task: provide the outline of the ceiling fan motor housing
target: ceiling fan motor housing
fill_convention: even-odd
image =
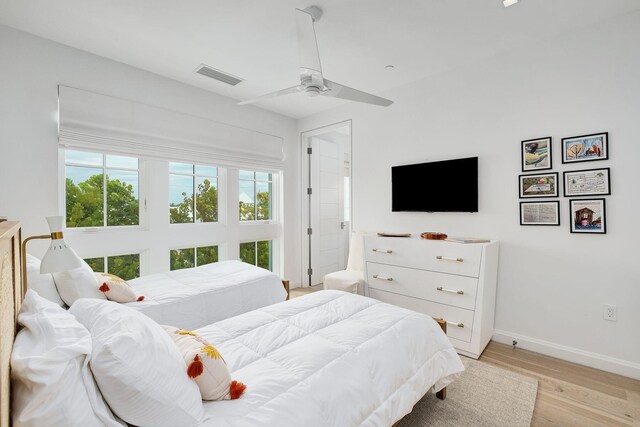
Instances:
[[[321,91],[320,88],[319,88],[315,86],[307,86],[305,89],[305,91],[309,97],[315,97],[319,95]]]

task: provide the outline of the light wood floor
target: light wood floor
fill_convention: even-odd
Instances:
[[[631,426],[640,427],[640,381],[635,380],[520,349],[514,349],[507,345],[491,342],[482,354],[480,361],[538,379],[538,392],[531,426],[537,427],[566,426],[586,427],[597,426]],[[316,288],[298,288],[291,291],[292,298],[317,290]]]

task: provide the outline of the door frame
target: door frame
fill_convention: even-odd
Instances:
[[[300,150],[301,154],[300,158],[301,184],[301,213],[302,217],[300,234],[301,238],[301,247],[302,251],[300,268],[300,281],[301,287],[309,287],[307,271],[309,258],[309,246],[307,242],[307,230],[309,227],[309,200],[307,192],[309,175],[308,160],[307,155],[308,139],[312,137],[348,126],[349,131],[350,164],[349,195],[350,217],[349,228],[349,234],[353,228],[353,130],[352,119],[348,119],[300,132]]]

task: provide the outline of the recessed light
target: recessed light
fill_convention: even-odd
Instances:
[[[390,69],[394,69],[395,68],[394,65],[390,64],[388,65],[387,65],[383,68],[390,70]]]
[[[505,8],[513,5],[519,2],[517,1],[519,0],[503,0],[503,4]]]

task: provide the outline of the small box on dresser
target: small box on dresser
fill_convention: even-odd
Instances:
[[[448,322],[447,335],[459,353],[477,359],[492,337],[494,328],[495,304],[499,245],[497,241],[467,244],[412,238],[401,238],[365,236],[365,295],[392,304],[423,313],[436,318],[441,318]]]

